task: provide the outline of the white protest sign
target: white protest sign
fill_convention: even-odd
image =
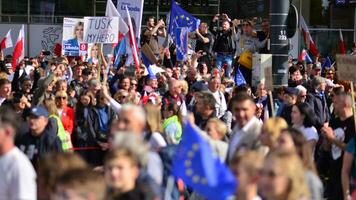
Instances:
[[[84,26],[83,19],[79,18],[64,18],[63,20],[63,24],[62,45],[62,53],[67,56],[76,56],[85,55],[87,51],[87,44],[83,42],[83,34]]]
[[[348,55],[336,55],[336,58],[338,78],[341,80],[353,81],[355,84],[356,80],[356,56]]]
[[[136,38],[140,38],[141,28],[142,21],[143,5],[144,0],[118,0],[117,5],[117,9],[121,16],[122,17],[123,17],[125,22],[127,22],[127,18],[126,7],[127,5],[130,14],[133,27]]]
[[[119,34],[118,28],[119,22],[118,17],[84,17],[84,42],[89,43],[117,43],[118,41],[118,32]]]

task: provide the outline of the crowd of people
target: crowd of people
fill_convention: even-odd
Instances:
[[[98,62],[63,56],[51,58],[40,53],[36,58],[25,57],[16,67],[11,67],[11,57],[0,54],[0,199],[13,200],[81,199],[92,200],[111,199],[115,200],[206,199],[179,179],[172,179],[172,164],[179,144],[183,137],[190,137],[183,131],[186,123],[191,123],[221,161],[227,165],[238,181],[238,185],[231,199],[246,200],[264,199],[269,200],[349,200],[356,185],[356,167],[355,124],[351,88],[348,82],[338,81],[335,72],[337,64],[330,68],[321,68],[321,59],[311,63],[290,61],[288,87],[281,87],[270,93],[263,82],[251,88],[251,67],[238,59],[245,53],[269,53],[267,42],[269,35],[269,21],[263,19],[257,31],[255,20],[232,20],[225,14],[216,14],[210,23],[202,22],[197,30],[188,36],[196,41],[195,49],[189,49],[186,61],[176,61],[174,44],[162,49],[157,37],[167,35],[164,22],[160,20],[156,23],[154,17],[150,17],[143,32],[141,45],[148,44],[158,60],[155,67],[162,70],[152,75],[152,70],[147,70],[150,66],[141,66],[140,71],[135,71],[133,66],[125,66],[126,56],[122,56],[118,67],[100,51],[92,52],[92,56],[97,57]],[[234,75],[238,68],[241,72],[247,84],[234,83]]]

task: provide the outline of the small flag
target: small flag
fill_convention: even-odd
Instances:
[[[12,62],[12,66],[13,70],[16,70],[17,65],[24,57],[24,44],[25,40],[24,25],[22,25],[21,29],[20,29],[18,38],[16,44],[14,48]]]
[[[311,36],[307,25],[302,15],[300,17],[300,30],[302,31],[304,39],[304,41],[308,49],[311,53],[314,56],[318,56],[318,51],[316,45],[313,40]]]
[[[339,29],[340,39],[339,43],[340,53],[345,55],[346,54],[346,50],[344,41],[343,36],[341,29]]]
[[[246,83],[246,81],[244,77],[239,68],[237,68],[234,80],[236,85],[238,86],[245,85]]]
[[[174,159],[172,170],[174,176],[178,179],[182,179],[185,184],[190,187],[199,194],[209,200],[224,200],[226,199],[235,192],[237,184],[236,180],[226,165],[220,161],[220,159],[214,156],[212,149],[208,143],[199,135],[198,131],[201,131],[197,128],[193,128],[191,124],[187,123],[184,127],[183,132],[182,139],[177,148],[177,153]]]
[[[299,62],[306,61],[306,63],[313,63],[313,61],[305,49],[304,48],[298,58],[298,60]]]
[[[329,59],[329,55],[325,60],[323,64],[322,65],[322,69],[330,69],[332,65],[332,62],[330,58]]]
[[[126,39],[125,37],[115,46],[114,51],[114,67],[119,67],[120,60],[121,56],[126,54]]]
[[[8,48],[13,47],[13,45],[11,37],[11,28],[7,33],[5,37],[1,40],[0,45],[1,49],[5,49]]]

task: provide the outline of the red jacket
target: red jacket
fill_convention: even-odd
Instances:
[[[64,108],[61,116],[61,120],[65,130],[66,131],[71,134],[72,134],[72,133],[74,126],[74,110],[68,106]]]

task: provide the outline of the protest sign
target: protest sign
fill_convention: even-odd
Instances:
[[[259,83],[264,82],[266,87],[269,89],[273,89],[272,78],[272,55],[270,54],[253,54],[252,57],[252,86],[256,88]]]
[[[343,55],[339,54],[341,55],[336,55],[337,71],[338,76],[339,80],[344,80],[356,82],[356,58],[355,56],[347,55]]]
[[[78,56],[85,55],[87,51],[87,46],[83,41],[83,32],[84,26],[83,19],[79,18],[64,18],[63,20],[63,24],[62,45],[62,54],[66,55],[67,56]]]
[[[126,23],[127,21],[126,5],[128,8],[129,14],[130,14],[133,27],[136,38],[140,38],[141,28],[142,19],[143,7],[143,0],[118,0],[117,5],[117,9],[121,16],[122,17]]]
[[[119,24],[118,17],[84,17],[84,41],[87,43],[117,43],[118,41],[118,26]]]
[[[176,29],[176,44],[175,42],[177,49],[177,53],[176,55],[177,61],[184,61],[188,52],[188,48],[187,44],[188,38],[188,28],[186,27],[179,27],[177,28]]]

